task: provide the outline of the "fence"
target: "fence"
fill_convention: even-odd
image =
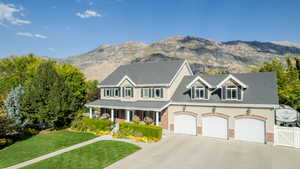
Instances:
[[[300,148],[300,128],[296,127],[287,127],[275,126],[274,129],[274,145],[278,145],[289,146],[293,147]]]

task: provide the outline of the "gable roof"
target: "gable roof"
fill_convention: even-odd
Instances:
[[[243,88],[247,88],[247,85],[245,84],[237,78],[231,74],[229,74],[224,80],[219,83],[216,87],[219,88],[226,82],[231,79],[242,86]]]
[[[195,79],[191,81],[186,87],[187,88],[191,88],[191,87],[196,81],[200,81],[206,85],[207,87],[212,88],[213,88],[209,83],[200,76],[198,74],[198,76],[194,78]]]
[[[99,87],[112,87],[120,85],[122,81],[126,79],[130,79],[131,83],[135,84],[137,86],[169,86],[172,82],[178,73],[184,65],[187,65],[189,70],[191,71],[191,70],[188,63],[184,60],[180,60],[176,61],[153,62],[139,63],[135,63],[127,65],[123,65],[119,67],[112,73],[100,83]]]
[[[192,100],[190,96],[190,90],[185,87],[194,80],[198,75],[190,76],[185,76],[175,92],[171,99],[175,103],[186,103],[217,104],[215,103],[221,104],[225,103],[226,104],[253,104],[258,105],[263,104],[274,105],[272,104],[278,105],[279,101],[278,100],[277,89],[276,76],[276,72],[259,72],[256,73],[233,74],[233,76],[240,80],[246,84],[247,84],[247,88],[244,90],[243,99],[242,101],[227,101],[221,100],[220,96],[218,95],[218,91],[215,91],[215,94],[211,95],[209,100]],[[207,82],[213,86],[216,86],[225,79],[229,75],[201,75],[201,77],[207,81]]]

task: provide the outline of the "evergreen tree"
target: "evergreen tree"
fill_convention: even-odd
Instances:
[[[7,97],[4,103],[5,107],[5,111],[6,115],[9,119],[11,119],[15,121],[17,127],[21,129],[23,129],[26,124],[26,121],[22,112],[21,111],[21,101],[22,89],[21,85],[12,90]]]

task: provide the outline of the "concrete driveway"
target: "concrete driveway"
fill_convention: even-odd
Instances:
[[[222,140],[200,136],[168,136],[158,143],[144,145],[143,149],[115,163],[106,169],[295,169],[300,168],[300,149],[297,149],[285,147],[280,147],[268,145],[235,141],[230,141]]]

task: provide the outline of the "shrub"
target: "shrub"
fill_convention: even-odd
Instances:
[[[103,113],[100,118],[103,119],[109,119],[110,117],[111,116],[107,113]]]
[[[145,137],[150,138],[161,139],[162,133],[162,128],[158,126],[148,125],[139,124],[133,123],[121,123],[120,126],[120,133],[124,133],[129,131],[132,133],[128,133],[134,135],[132,136]]]
[[[81,131],[89,131],[99,133],[101,131],[111,131],[112,127],[112,122],[109,120],[92,119],[90,118],[84,117],[84,118],[73,121],[71,128]]]
[[[132,118],[132,121],[135,123],[140,123],[141,119],[140,120],[139,116],[134,115]]]
[[[10,139],[3,138],[1,139],[0,140],[0,149],[5,147],[13,143],[14,142]]]
[[[144,118],[144,122],[149,125],[153,123],[153,119],[152,118],[147,116],[147,117]]]

